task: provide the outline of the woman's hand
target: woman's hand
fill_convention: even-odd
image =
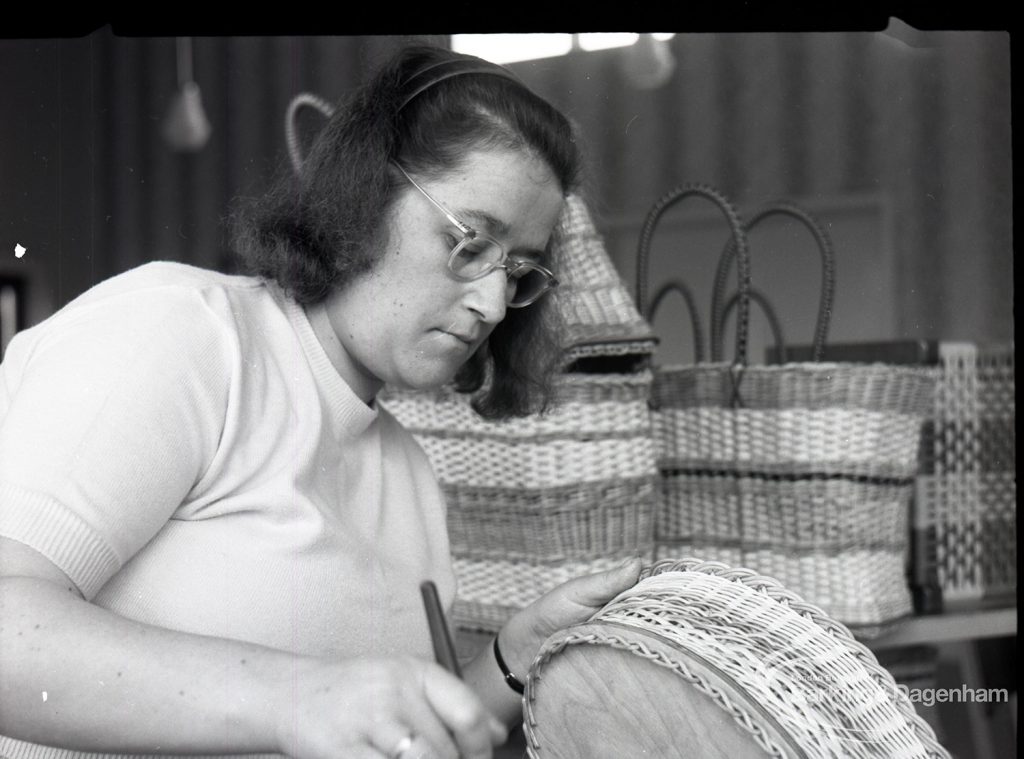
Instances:
[[[241,641],[192,634],[139,623],[83,600],[70,579],[46,557],[20,542],[0,537],[0,673],[0,734],[17,739],[98,754],[210,755],[283,753],[299,759],[383,759],[485,759],[492,756],[491,745],[504,741],[507,733],[468,685],[432,662],[415,659],[325,659],[299,655]]]
[[[371,660],[350,660],[326,664],[321,660],[304,660],[292,681],[285,686],[294,693],[294,699],[284,699],[293,706],[279,714],[278,734],[282,752],[297,759],[334,759],[338,757],[404,759],[490,759],[493,746],[505,742],[507,730],[485,708],[474,692],[464,683],[434,663],[411,658]]]
[[[563,628],[585,621],[621,592],[633,586],[637,581],[642,565],[640,558],[632,558],[609,570],[576,578],[558,586],[512,617],[499,633],[499,644],[503,657],[511,670],[521,680],[525,681],[527,673],[544,640]]]

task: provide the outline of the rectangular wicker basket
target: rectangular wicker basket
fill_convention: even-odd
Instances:
[[[448,530],[458,583],[453,623],[461,629],[496,631],[514,613],[557,585],[579,575],[607,568],[629,556],[651,553],[656,477],[647,402],[651,377],[649,371],[632,374],[608,375],[565,374],[558,379],[558,402],[550,413],[502,423],[482,421],[472,410],[466,398],[449,391],[429,397],[391,392],[385,404],[422,444],[444,489],[448,506]]]

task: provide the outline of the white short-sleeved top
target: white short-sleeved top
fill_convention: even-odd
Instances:
[[[432,650],[419,589],[420,581],[432,578],[449,608],[455,593],[442,494],[423,450],[384,408],[362,402],[335,371],[315,336],[302,308],[276,288],[253,278],[226,275],[176,263],[149,263],[99,284],[42,323],[15,336],[0,367],[0,534],[32,546],[61,568],[91,602],[129,618],[177,630],[240,639],[295,652],[341,656],[409,654],[430,658]]]

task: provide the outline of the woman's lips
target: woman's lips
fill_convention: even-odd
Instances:
[[[471,347],[476,341],[476,337],[470,335],[438,329],[437,332],[450,338],[467,347]]]

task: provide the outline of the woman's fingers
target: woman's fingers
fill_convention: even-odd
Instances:
[[[642,565],[641,559],[633,557],[608,570],[575,578],[565,583],[553,592],[560,593],[566,601],[583,607],[597,609],[603,606],[618,594],[634,585],[638,578]]]
[[[407,749],[402,759],[412,759],[419,755],[440,759],[459,759],[459,750],[448,726],[441,715],[437,713],[429,703],[429,697],[418,693],[408,699],[404,705],[404,717],[409,727],[407,734],[415,743],[418,753]],[[393,742],[387,747],[392,749],[392,756],[396,753]]]
[[[425,740],[415,735],[410,729],[394,725],[392,730],[380,731],[379,735],[387,737],[375,738],[373,745],[376,750],[372,755],[377,759],[382,756],[388,759],[416,759],[420,757],[437,757],[446,759],[450,754],[436,753],[436,749],[428,744]]]
[[[383,749],[385,756],[404,759],[491,759],[493,745],[506,739],[506,730],[484,707],[478,696],[462,681],[436,664],[425,662],[408,663],[413,666],[399,669],[398,673],[403,679],[396,710],[386,710],[397,718],[397,722],[390,720],[389,725],[400,724],[402,728],[377,731],[383,737],[374,740],[374,746]]]
[[[425,673],[423,688],[429,706],[439,717],[454,741],[457,751],[456,756],[462,759],[491,759],[493,746],[503,743],[507,737],[506,728],[485,709],[479,699],[467,685],[440,667],[429,667]]]
[[[584,621],[616,596],[636,583],[642,566],[641,559],[633,557],[608,570],[574,578],[554,588],[524,611],[531,617],[530,626],[535,633],[545,637],[569,625]]]
[[[523,679],[544,640],[554,633],[571,625],[584,622],[620,593],[636,584],[643,565],[640,557],[632,557],[607,570],[574,578],[554,588],[511,618],[501,631],[500,646],[504,657],[511,670]]]
[[[435,663],[412,658],[372,660],[368,659],[333,662],[311,659],[304,662],[299,691],[305,696],[282,716],[278,729],[280,752],[296,759],[335,759],[339,756],[399,759],[491,759],[493,745],[505,739],[505,730],[487,711],[479,697],[465,683]]]

